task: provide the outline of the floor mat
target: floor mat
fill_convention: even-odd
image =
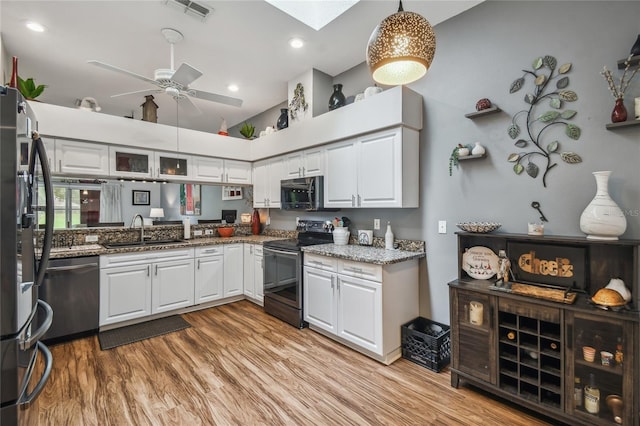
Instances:
[[[106,350],[169,333],[191,327],[191,325],[179,315],[175,315],[168,317],[162,318],[142,323],[105,331],[98,334],[101,349]]]

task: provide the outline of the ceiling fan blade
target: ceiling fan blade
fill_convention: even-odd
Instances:
[[[240,99],[208,92],[193,89],[189,89],[189,91],[193,97],[204,100],[209,101],[220,103],[232,106],[239,107],[242,105],[243,101]]]
[[[203,73],[186,63],[182,63],[178,69],[175,72],[171,78],[171,80],[181,85],[184,89],[190,84],[201,76]]]
[[[159,86],[159,84],[154,80],[138,74],[132,72],[118,67],[95,60],[88,60],[87,63],[112,71],[127,75],[152,84]]]
[[[162,90],[148,89],[143,89],[145,90],[140,90],[136,91],[128,92],[112,95],[111,94],[111,98],[119,97],[123,96],[139,94],[150,94],[161,93],[165,92]]]
[[[183,95],[175,98],[181,108],[184,108],[185,112],[193,114],[198,115],[202,114],[202,112],[192,101],[189,97],[190,96]]]

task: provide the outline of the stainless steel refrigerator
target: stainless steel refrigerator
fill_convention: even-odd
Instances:
[[[0,86],[0,323],[0,394],[1,398],[0,421],[1,426],[27,423],[28,408],[45,386],[50,374],[53,360],[50,351],[40,340],[51,325],[53,312],[49,305],[38,299],[38,287],[43,281],[51,247],[53,228],[53,195],[47,158],[42,141],[35,130],[36,122],[25,101],[17,90]]]

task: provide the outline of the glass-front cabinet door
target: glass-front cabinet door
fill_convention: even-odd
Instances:
[[[566,387],[566,394],[573,397],[565,399],[566,411],[585,424],[608,425],[622,424],[627,425],[633,424],[633,413],[638,407],[632,396],[638,372],[634,372],[635,353],[632,336],[637,330],[633,322],[609,317],[592,315],[588,313],[568,312],[566,322],[568,343],[567,350],[567,360],[568,376],[573,379]]]
[[[154,167],[154,155],[153,151],[131,149],[123,147],[109,147],[109,159],[110,175],[116,177],[139,178],[152,178]]]
[[[186,155],[156,152],[155,159],[156,159],[157,177],[167,179],[186,179],[190,177],[189,170],[191,166],[191,156]]]

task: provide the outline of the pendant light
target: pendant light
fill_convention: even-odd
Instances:
[[[435,34],[429,22],[419,14],[412,12],[405,12],[400,1],[398,12],[385,18],[372,32],[367,47],[367,63],[374,79],[377,83],[385,85],[396,85],[407,84],[422,78],[426,73],[432,62],[436,45]]]

